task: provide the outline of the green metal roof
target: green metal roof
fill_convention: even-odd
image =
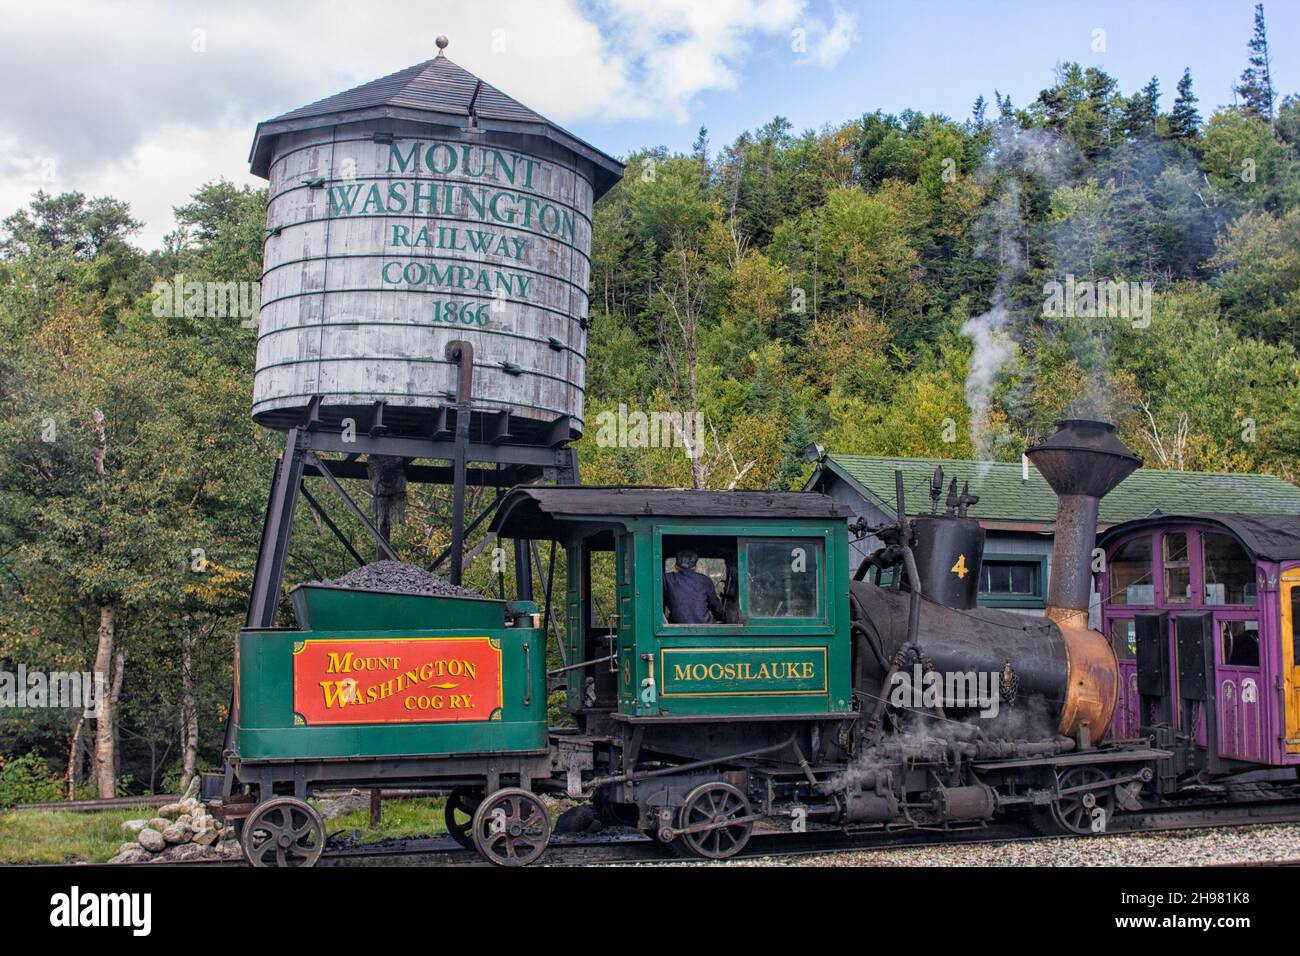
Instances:
[[[825,457],[825,471],[850,483],[858,492],[891,515],[895,509],[895,469],[903,470],[905,502],[912,515],[929,509],[929,485],[936,466],[942,466],[947,481],[970,482],[971,493],[981,497],[970,513],[987,525],[1001,527],[1033,526],[1036,531],[1052,524],[1056,513],[1057,497],[1031,463],[1028,480],[1023,480],[1021,464],[943,459],[895,458],[832,454]],[[1300,514],[1300,488],[1282,479],[1268,475],[1191,472],[1139,468],[1101,501],[1099,524],[1105,526],[1146,516],[1157,510],[1168,513],[1222,512],[1244,514]],[[825,472],[814,472],[809,489],[822,483]]]

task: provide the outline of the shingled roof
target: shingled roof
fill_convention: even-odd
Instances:
[[[478,128],[541,136],[551,139],[592,162],[595,167],[595,194],[597,199],[622,177],[622,164],[464,69],[442,54],[429,60],[306,105],[259,123],[250,155],[250,168],[255,175],[266,177],[272,151],[271,144],[276,135],[295,130],[388,116],[463,127],[470,125],[471,114]]]
[[[1049,531],[1055,519],[1057,500],[1044,478],[1030,464],[1028,481],[1023,480],[1021,464],[942,459],[896,458],[831,454],[825,457],[824,468],[812,476],[808,489],[826,489],[829,477],[847,481],[862,496],[891,515],[895,509],[894,470],[901,469],[904,475],[904,495],[908,510],[914,514],[929,508],[929,485],[936,466],[942,466],[946,480],[970,481],[971,493],[981,497],[970,513],[989,528]],[[1139,468],[1100,502],[1099,526],[1103,527],[1144,517],[1158,510],[1168,513],[1300,514],[1300,488],[1280,478],[1265,475],[1187,472]]]

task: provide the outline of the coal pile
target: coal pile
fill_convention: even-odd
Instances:
[[[449,597],[463,597],[482,598],[480,594],[453,584],[436,574],[410,564],[393,560],[383,560],[360,566],[335,580],[322,583],[350,589],[388,591]]]

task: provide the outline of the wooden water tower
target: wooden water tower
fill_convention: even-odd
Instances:
[[[464,536],[489,515],[465,523],[465,489],[470,483],[503,489],[540,479],[577,483],[576,457],[568,444],[582,433],[593,202],[622,178],[623,165],[458,66],[445,56],[446,39],[439,36],[437,57],[258,124],[250,157],[251,170],[270,182],[252,414],[260,424],[287,432],[286,447],[274,476],[248,617],[250,628],[274,625],[294,512],[301,493],[325,516],[303,479],[321,476],[373,535],[379,556],[394,557],[383,515],[367,514],[342,490],[338,478],[371,478],[372,488],[400,489],[409,481],[450,484],[454,489],[452,545],[431,567],[450,559],[450,577],[459,583]],[[515,543],[517,594],[531,596],[531,564],[527,542]]]

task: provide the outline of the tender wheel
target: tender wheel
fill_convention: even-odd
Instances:
[[[246,858],[254,867],[310,867],[315,865],[323,853],[325,842],[324,822],[317,811],[307,803],[288,796],[271,799],[257,807],[244,822],[241,835],[241,843]]]
[[[1104,831],[1109,824],[1115,803],[1113,788],[1109,787],[1073,793],[1063,793],[1073,788],[1099,783],[1109,779],[1104,771],[1094,767],[1077,767],[1061,772],[1058,777],[1058,790],[1064,794],[1051,804],[1051,819],[1065,832],[1084,835]],[[1100,821],[1100,830],[1094,828],[1094,818]],[[1101,816],[1097,817],[1097,810],[1101,810]]]
[[[689,793],[679,815],[678,830],[704,824],[724,824],[730,820],[740,820],[751,815],[751,806],[744,794],[736,787],[720,781],[702,784]],[[752,820],[678,836],[676,841],[689,855],[709,859],[727,859],[739,853],[747,843],[752,830]]]
[[[488,862],[503,866],[522,866],[533,862],[541,856],[549,841],[551,829],[548,813],[540,799],[530,792],[519,788],[505,788],[490,795],[478,807],[474,814],[472,825],[472,837],[475,848]]]
[[[483,801],[483,794],[479,791],[466,787],[457,787],[448,795],[444,809],[444,818],[447,832],[457,843],[466,849],[475,850],[472,834],[473,818],[475,812]]]

